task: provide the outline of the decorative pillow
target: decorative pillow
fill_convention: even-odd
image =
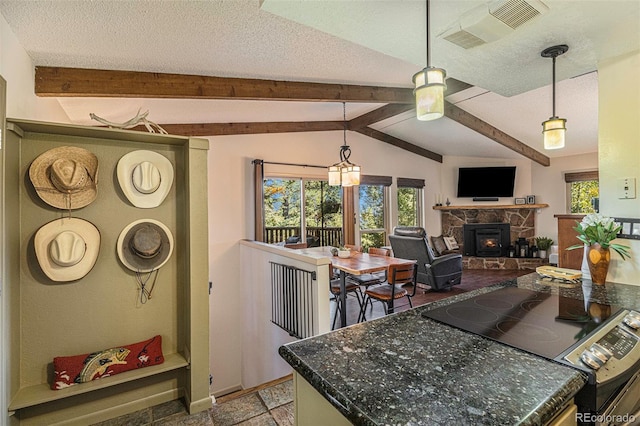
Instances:
[[[447,249],[447,247],[445,243],[442,235],[435,237],[430,237],[431,239],[431,244],[437,255],[442,255]]]
[[[163,363],[162,342],[159,334],[148,340],[120,347],[116,347],[89,354],[61,357],[55,357],[53,361],[55,376],[51,388],[55,390],[62,389],[76,384],[114,375],[126,371]]]
[[[457,242],[453,236],[445,236],[444,238],[443,236],[444,242],[448,250],[455,250],[459,249]]]

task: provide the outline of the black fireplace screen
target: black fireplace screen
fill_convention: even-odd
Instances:
[[[489,257],[503,257],[507,255],[507,250],[510,243],[510,223],[484,223],[482,224],[463,224],[463,247],[464,255],[468,256]]]
[[[501,256],[502,251],[501,236],[501,229],[490,228],[490,229],[475,229],[476,252],[476,256],[482,257],[491,256]]]

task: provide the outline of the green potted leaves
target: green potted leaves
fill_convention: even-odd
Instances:
[[[547,253],[554,241],[551,238],[547,237],[536,237],[536,245],[538,249],[539,257],[543,259],[547,257]]]

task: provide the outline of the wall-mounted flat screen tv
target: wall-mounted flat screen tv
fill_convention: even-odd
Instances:
[[[458,176],[457,197],[461,198],[466,197],[513,197],[514,189],[516,166],[505,166],[503,167],[461,167],[458,171]]]

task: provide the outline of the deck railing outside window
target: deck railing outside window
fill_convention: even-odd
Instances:
[[[306,236],[314,237],[313,240],[316,241],[318,246],[338,246],[342,244],[342,228],[338,227],[327,227],[323,228],[319,227],[306,227]],[[272,244],[283,242],[289,237],[300,236],[300,227],[266,227],[265,229],[264,242]]]

